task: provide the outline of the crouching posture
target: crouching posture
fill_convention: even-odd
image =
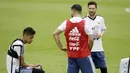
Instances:
[[[14,40],[10,46],[8,50],[7,57],[7,59],[6,64],[8,73],[45,73],[40,64],[29,64],[25,63],[24,58],[25,44],[28,44],[26,43],[30,44],[33,40],[35,34],[35,30],[33,28],[29,27],[28,27],[24,29],[23,33],[23,37],[19,39]]]

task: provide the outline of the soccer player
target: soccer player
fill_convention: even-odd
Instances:
[[[8,50],[7,58],[6,63],[8,73],[43,73],[45,72],[41,69],[40,68],[40,64],[29,64],[24,61],[24,58],[25,44],[29,43],[27,44],[30,44],[32,42],[35,34],[35,30],[33,28],[29,27],[28,27],[24,29],[23,33],[23,37],[19,39],[14,40],[10,46]]]
[[[101,72],[102,73],[107,73],[106,61],[105,60],[104,52],[102,44],[102,37],[104,34],[106,30],[106,27],[104,22],[104,18],[96,14],[97,7],[97,3],[95,1],[92,1],[88,2],[88,13],[86,17],[83,19],[86,20],[87,24],[90,25],[91,25],[93,32],[94,43],[91,51],[91,55],[96,68],[100,68]]]
[[[64,21],[55,31],[53,34],[53,36],[55,40],[56,43],[61,50],[67,52],[68,56],[68,69],[67,73],[79,73],[79,71],[80,69],[82,73],[94,73],[93,69],[94,67],[92,65],[92,61],[90,56],[92,45],[93,45],[92,30],[88,28],[90,26],[86,25],[85,19],[84,21],[81,17],[82,9],[82,7],[78,4],[74,4],[71,8],[71,13],[72,11],[71,16],[73,17],[69,19]],[[62,44],[60,40],[60,37],[59,36],[63,31],[66,39],[67,47],[66,49]]]

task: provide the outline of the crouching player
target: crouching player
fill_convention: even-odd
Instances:
[[[23,33],[23,37],[21,39],[17,39],[13,41],[8,50],[7,57],[7,59],[6,64],[8,73],[45,73],[44,70],[43,71],[40,64],[29,64],[25,63],[24,58],[25,44],[28,44],[26,43],[30,44],[33,40],[35,34],[35,30],[33,28],[29,27],[28,27],[24,29]]]

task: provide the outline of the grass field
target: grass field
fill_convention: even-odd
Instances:
[[[25,58],[26,62],[31,63],[39,63],[43,64],[43,67],[46,72],[47,73],[66,73],[67,65],[67,57],[65,53],[59,50],[54,41],[52,35],[53,31],[66,19],[70,19],[70,8],[73,4],[77,3],[82,5],[83,7],[83,12],[82,16],[84,16],[87,12],[87,2],[90,0],[0,0],[0,73],[7,73],[6,68],[6,56],[7,50],[9,46],[12,42],[13,40],[22,36],[22,31],[25,27],[30,26],[34,28],[37,32],[34,40],[32,44],[28,45],[27,46],[25,53]],[[126,12],[124,8],[130,8],[130,0],[96,0],[99,6],[98,10],[98,14],[104,17],[107,28],[107,32],[103,38],[103,43],[107,62],[108,70],[109,73],[119,73],[119,67],[120,59],[130,56],[130,32],[129,34],[130,28],[130,12]],[[61,37],[63,43],[65,43],[65,40],[63,34]],[[96,73],[100,73],[98,69]]]

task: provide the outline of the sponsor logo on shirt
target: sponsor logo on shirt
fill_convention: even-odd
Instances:
[[[78,27],[75,27],[70,31],[69,36],[69,42],[70,40],[69,44],[69,48],[70,50],[74,50],[78,51],[79,49],[79,44],[80,46],[79,42],[81,34],[81,32],[80,34],[77,28]]]

